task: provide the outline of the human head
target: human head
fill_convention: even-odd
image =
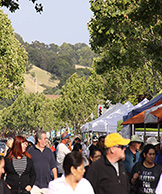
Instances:
[[[82,145],[79,143],[75,143],[73,149],[73,151],[78,151],[82,153]]]
[[[106,154],[109,160],[112,160],[109,162],[116,162],[121,159],[124,159],[125,157],[125,151],[124,153],[127,144],[130,142],[130,139],[125,139],[118,133],[112,133],[107,136],[106,135],[105,142],[106,150]]]
[[[81,143],[81,139],[78,137],[77,137],[74,139],[75,143]]]
[[[142,142],[143,142],[138,135],[132,135],[131,138],[129,146],[136,151],[138,151],[140,148]]]
[[[90,151],[90,157],[89,155],[91,162],[93,162],[97,160],[101,157],[102,153],[100,149],[98,147],[94,146]]]
[[[9,138],[7,141],[6,145],[10,148],[11,148],[14,140],[13,138]]]
[[[61,136],[61,142],[65,144],[67,144],[69,141],[69,136],[71,135],[66,132],[64,132]]]
[[[156,150],[160,150],[160,142],[158,141],[157,140],[155,137],[150,137],[146,140],[146,144],[150,144],[154,145]]]
[[[105,137],[107,136],[103,135],[101,136],[100,136],[98,140],[98,144],[101,149],[104,149],[105,144],[104,146]]]
[[[6,171],[4,169],[5,161],[3,157],[4,156],[0,156],[0,178],[1,180],[1,175]]]
[[[65,177],[69,175],[70,175],[70,174],[75,176],[76,173],[77,175],[77,170],[80,166],[82,168],[80,169],[79,170],[79,176],[80,174],[79,178],[81,179],[82,178],[85,171],[84,168],[83,161],[83,157],[81,153],[76,151],[75,151],[68,153],[65,157],[63,163],[63,167],[65,175]]]
[[[148,153],[151,151],[149,150],[153,150],[153,152],[150,152],[153,153],[154,153],[154,155],[152,157],[156,158],[155,157],[155,150],[155,146],[151,144],[146,144],[148,145],[145,145],[143,150],[141,154],[142,163],[143,162],[144,162],[147,156],[151,153]]]
[[[112,133],[108,135],[107,135],[105,139],[105,146],[108,148],[118,145],[121,145],[126,146],[128,143],[129,145],[130,139],[125,139],[118,133]]]
[[[27,139],[29,145],[31,145],[35,144],[35,140],[33,136],[29,136]]]
[[[15,158],[20,157],[24,156],[23,155],[23,154],[29,157],[31,156],[26,152],[26,149],[28,144],[26,138],[22,136],[16,136],[13,142],[11,149],[10,148],[8,156],[11,160],[14,156]]]
[[[79,134],[78,134],[74,136],[74,143],[81,143],[82,136]]]
[[[36,143],[39,147],[44,148],[46,145],[47,141],[47,137],[46,132],[42,130],[43,131],[38,131],[36,134]]]
[[[92,141],[93,145],[95,145],[96,147],[98,140],[99,139],[95,136],[93,136]]]

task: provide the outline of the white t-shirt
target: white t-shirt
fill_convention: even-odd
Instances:
[[[155,190],[155,193],[158,194],[162,194],[162,173],[159,180],[159,181]]]
[[[74,191],[71,186],[66,182],[65,181],[65,177],[63,174],[62,177],[56,179],[50,182],[49,185],[48,190],[46,194],[86,194],[84,193],[90,194],[94,194],[94,193],[93,189],[91,185],[87,179],[83,178],[79,181]]]
[[[58,171],[59,173],[63,173],[63,169],[62,164],[63,166],[63,161],[65,157],[69,152],[70,154],[70,151],[65,144],[61,143],[59,143],[57,147],[56,153],[57,159],[57,163]]]

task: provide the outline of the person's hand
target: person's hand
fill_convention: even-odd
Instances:
[[[70,148],[72,144],[72,143],[73,142],[69,140],[68,145],[69,143]]]
[[[140,171],[137,172],[139,173],[134,173],[132,180],[131,178],[131,182],[133,185],[139,176],[140,172]]]
[[[28,185],[24,188],[28,191],[32,190],[31,189],[31,186],[29,185]]]

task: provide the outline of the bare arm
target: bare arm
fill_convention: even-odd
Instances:
[[[54,179],[58,178],[57,177],[57,168],[56,167],[52,169],[52,172],[54,176]]]
[[[72,151],[71,144],[72,146],[72,142],[70,140],[69,142],[68,148],[71,152]]]
[[[131,180],[131,184],[132,182],[133,186],[135,182],[139,176],[140,170],[138,173],[134,173],[134,174]]]

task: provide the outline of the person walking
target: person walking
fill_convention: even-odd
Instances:
[[[98,142],[96,146],[102,151],[102,155],[104,153],[105,149],[105,144],[104,146],[105,137],[107,136],[103,135],[98,138]]]
[[[129,183],[128,179],[122,159],[123,160],[125,157],[125,149],[126,145],[130,142],[130,139],[125,139],[118,133],[110,133],[105,139],[105,145],[106,147],[105,154],[100,157],[97,161],[93,162],[87,172],[86,177],[89,180],[93,187],[95,194],[129,194]]]
[[[82,145],[79,143],[75,143],[75,144],[72,151],[77,151],[81,153],[82,153],[83,157],[84,168],[85,167],[90,164],[89,163],[89,162],[87,158],[83,155],[82,150]]]
[[[90,194],[94,194],[93,188],[92,187],[90,183],[84,178],[83,179],[83,175],[85,171],[83,161],[83,157],[81,153],[77,151],[74,151],[67,154],[64,159],[63,164],[64,175],[63,175],[59,178],[49,183],[49,188],[47,192],[47,194],[73,194],[83,194],[85,193]]]
[[[56,151],[57,163],[58,173],[58,177],[61,177],[63,173],[63,169],[62,164],[63,166],[63,161],[66,155],[72,151],[71,146],[72,142],[70,140],[69,142],[69,137],[70,135],[66,132],[64,132],[61,136],[61,141],[58,145]],[[69,147],[68,149],[67,144],[70,144],[68,145]]]
[[[154,146],[151,144],[147,144],[144,148],[141,154],[141,157],[142,161],[135,164],[132,170],[130,179],[131,187],[131,194],[155,194],[155,189],[158,183],[160,176],[162,172],[162,168],[161,166],[156,164],[154,161],[156,153],[155,152],[155,146]]]
[[[92,163],[99,159],[102,155],[102,151],[96,146],[92,149],[91,148],[90,155],[89,163],[86,167],[85,165],[85,170],[84,177],[86,177],[86,174]]]
[[[31,155],[26,151],[27,146],[28,144],[26,138],[22,136],[16,136],[14,140],[11,148],[8,153],[5,157],[5,166],[6,180],[5,180],[12,194],[18,194],[18,193],[22,194],[29,193],[35,181],[36,175],[35,176],[35,171]]]
[[[4,180],[1,179],[2,174],[6,173],[5,172],[4,168],[5,164],[5,162],[4,157],[0,155],[0,194],[11,194],[11,193],[7,185],[4,181]]]
[[[98,143],[98,139],[97,136],[93,136],[92,138],[92,142],[88,147],[88,160],[89,158],[89,157],[91,149],[94,149],[92,148],[96,147],[97,143]]]
[[[47,136],[45,131],[38,131],[36,135],[36,145],[34,145],[30,148],[28,152],[32,155],[33,163],[35,168],[36,176],[36,180],[33,187],[31,191],[31,194],[45,194],[47,190],[49,182],[50,182],[51,178],[50,170],[51,172],[51,169],[54,176],[54,179],[57,178],[57,165],[55,160],[54,155],[50,149],[46,147],[47,140]]]
[[[136,163],[138,162],[140,158],[140,154],[139,150],[142,142],[143,142],[139,137],[138,135],[133,135],[131,138],[129,145],[126,149],[125,152],[125,158],[124,163],[127,174],[130,175],[132,169],[135,164]]]

